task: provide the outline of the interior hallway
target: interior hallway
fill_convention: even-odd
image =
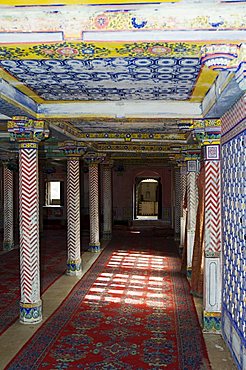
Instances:
[[[42,296],[43,306],[43,311],[44,315],[42,324],[34,325],[21,325],[18,320],[0,337],[0,346],[1,350],[0,363],[0,369],[4,369],[5,367],[18,351],[43,324],[52,314],[66,297],[78,281],[78,277],[70,277],[63,275],[56,280],[54,284],[49,287]],[[225,344],[220,335],[212,334],[204,334],[204,336],[212,368],[217,370],[221,369],[228,370],[236,369],[228,350],[226,349]],[[163,242],[163,235],[165,231],[160,229],[156,230],[150,230],[126,228],[114,229],[114,236],[113,240],[123,243],[124,239],[132,240],[133,246],[141,236],[143,240],[152,240],[153,244]],[[95,261],[101,252],[99,253],[82,252],[83,269],[83,274],[87,273],[86,272]],[[60,230],[45,232],[44,237],[48,245],[50,236],[58,242],[60,246],[59,237],[61,238],[62,234]],[[171,235],[167,233],[165,238],[168,248],[171,252],[177,253],[176,246]],[[195,299],[198,316],[200,316],[202,311],[202,304],[200,299]],[[1,258],[7,258],[9,252],[2,253]],[[83,245],[86,245],[86,237],[82,241],[82,250],[83,252]],[[108,247],[105,242],[103,248]],[[47,263],[47,260],[43,260]]]

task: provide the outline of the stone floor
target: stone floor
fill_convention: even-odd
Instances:
[[[19,350],[30,338],[42,324],[36,325],[26,325],[20,324],[18,320],[0,336],[0,370],[4,369],[8,363]],[[78,281],[78,277],[70,277],[63,275],[42,295],[43,307],[43,324],[60,304]],[[233,361],[229,351],[220,335],[212,334],[204,334],[204,335],[209,357],[213,370],[232,370],[237,369]],[[99,255],[87,252],[84,252],[82,256],[83,266],[83,274],[87,271]],[[202,303],[201,299],[195,299],[195,303],[199,318],[201,318],[202,307]]]

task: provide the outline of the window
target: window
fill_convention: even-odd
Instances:
[[[62,206],[63,204],[63,182],[57,181],[49,181],[47,182],[46,183],[46,206]]]

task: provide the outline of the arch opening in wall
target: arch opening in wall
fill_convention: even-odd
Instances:
[[[134,198],[135,202],[134,207],[134,219],[139,220],[156,220],[161,219],[162,215],[161,214],[161,206],[162,202],[161,195],[161,183],[160,178],[143,177],[139,178],[138,176],[135,181],[135,194]]]

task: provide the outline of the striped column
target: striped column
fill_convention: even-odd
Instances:
[[[174,226],[175,236],[175,240],[179,240],[180,236],[180,216],[181,192],[181,185],[180,170],[179,168],[175,168],[174,176],[175,188],[175,211]]]
[[[14,246],[14,239],[13,235],[14,225],[14,205],[13,200],[14,182],[13,171],[9,169],[8,164],[8,162],[4,162],[3,165],[3,185],[4,205],[3,209],[4,219],[4,228],[3,249],[6,250],[11,250]]]
[[[221,328],[221,283],[222,277],[221,266],[222,262],[221,257],[221,181],[220,154],[220,147],[218,143],[214,145],[207,145],[203,146],[205,166],[205,218],[204,233],[205,253],[204,276],[204,312],[203,316],[204,320],[204,330],[210,332],[220,332]]]
[[[45,177],[42,166],[42,162],[40,160],[39,165],[40,168],[39,173],[39,196],[40,200],[39,209],[40,214],[39,221],[39,225],[40,233],[43,233],[44,228],[43,215],[43,208],[45,204]]]
[[[197,160],[188,160],[187,163],[187,276],[191,278],[192,268],[192,263],[194,243],[195,233],[196,221],[196,217],[198,202],[197,174],[198,168],[198,164]]]
[[[37,153],[38,145],[37,143],[25,143],[20,144],[19,155],[19,161],[20,181],[19,185],[20,215],[20,267],[21,289],[20,316],[20,321],[23,323],[39,323],[42,319],[40,292],[40,272],[39,249],[39,200],[38,177],[38,157]]]
[[[4,227],[3,208],[4,210],[3,193],[3,165],[1,161],[0,166],[0,231],[2,231]]]
[[[38,142],[48,136],[48,130],[46,130],[43,121],[34,121],[24,117],[14,117],[13,120],[8,122],[8,130],[10,134],[10,140],[19,142],[19,196],[20,218],[20,283],[21,287],[20,314],[20,322],[24,324],[34,324],[39,323],[42,319],[42,304],[40,296],[40,272],[39,249],[39,197],[38,174]]]
[[[90,227],[90,236],[89,251],[94,252],[99,252],[101,247],[100,248],[99,219],[99,163],[104,159],[105,155],[98,153],[89,153],[84,157],[89,166],[89,205]]]
[[[78,146],[76,142],[70,141],[62,143],[59,149],[63,151],[67,157],[67,254],[68,252],[67,261],[67,275],[72,276],[81,276],[82,272],[81,256],[80,235],[80,159],[81,155],[85,152],[86,148]]]
[[[75,157],[68,157],[67,162],[67,244],[68,248],[67,271],[67,275],[81,275],[82,271],[81,263],[80,232],[80,165],[79,156]]]
[[[112,169],[113,161],[104,161],[102,167],[103,170],[102,175],[102,186],[103,208],[103,239],[106,240],[110,240],[112,236]]]
[[[183,250],[185,241],[185,232],[186,218],[186,214],[187,212],[185,206],[186,187],[187,185],[187,171],[185,163],[180,166],[180,188],[181,194],[180,213],[180,244],[179,248],[182,250]]]

